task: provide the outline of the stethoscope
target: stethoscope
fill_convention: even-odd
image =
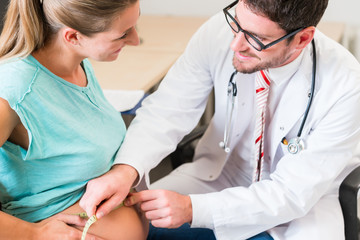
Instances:
[[[282,139],[282,143],[287,146],[288,152],[292,154],[296,154],[305,149],[305,142],[301,137],[303,129],[309,113],[313,98],[315,86],[316,72],[316,50],[314,40],[312,40],[313,59],[312,74],[312,79],[311,88],[310,92],[308,96],[309,98],[307,106],[299,129],[296,137],[291,139],[288,142],[285,137]],[[234,76],[238,73],[236,69],[232,74],[229,81],[227,89],[227,101],[226,114],[226,118],[223,141],[220,142],[219,145],[226,153],[230,152],[229,143],[230,134],[232,126],[233,116],[235,101],[237,94],[237,86],[234,80]]]

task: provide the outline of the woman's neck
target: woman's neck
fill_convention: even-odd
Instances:
[[[67,47],[67,45],[59,39],[56,38],[49,42],[42,48],[33,52],[32,54],[34,58],[38,61],[51,72],[69,82],[79,86],[84,87],[87,85],[86,75],[83,69],[80,65],[83,59],[70,47],[72,46]]]

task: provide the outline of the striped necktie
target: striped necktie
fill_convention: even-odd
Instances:
[[[256,96],[257,110],[256,114],[255,137],[255,155],[256,165],[254,171],[253,182],[261,180],[264,158],[264,135],[265,123],[266,105],[268,97],[270,82],[269,78],[265,75],[264,71],[259,71],[256,75]]]

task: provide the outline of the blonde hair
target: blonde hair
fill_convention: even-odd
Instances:
[[[34,51],[44,46],[45,43],[64,26],[70,27],[87,36],[97,33],[105,31],[109,28],[112,21],[118,14],[137,2],[139,0],[45,0],[11,0],[9,4],[2,32],[0,38],[0,61],[15,57],[26,57]]]

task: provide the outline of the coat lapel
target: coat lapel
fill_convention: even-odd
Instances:
[[[289,132],[291,130],[295,127],[295,135],[290,137],[295,137],[299,129],[308,103],[311,86],[312,70],[312,60],[308,53],[305,53],[304,59],[303,59],[299,69],[290,80],[290,81],[283,94],[274,114],[274,116],[268,127],[268,134],[270,142],[269,146],[271,148],[269,153],[272,160],[274,158],[275,154],[278,147],[282,140]]]

